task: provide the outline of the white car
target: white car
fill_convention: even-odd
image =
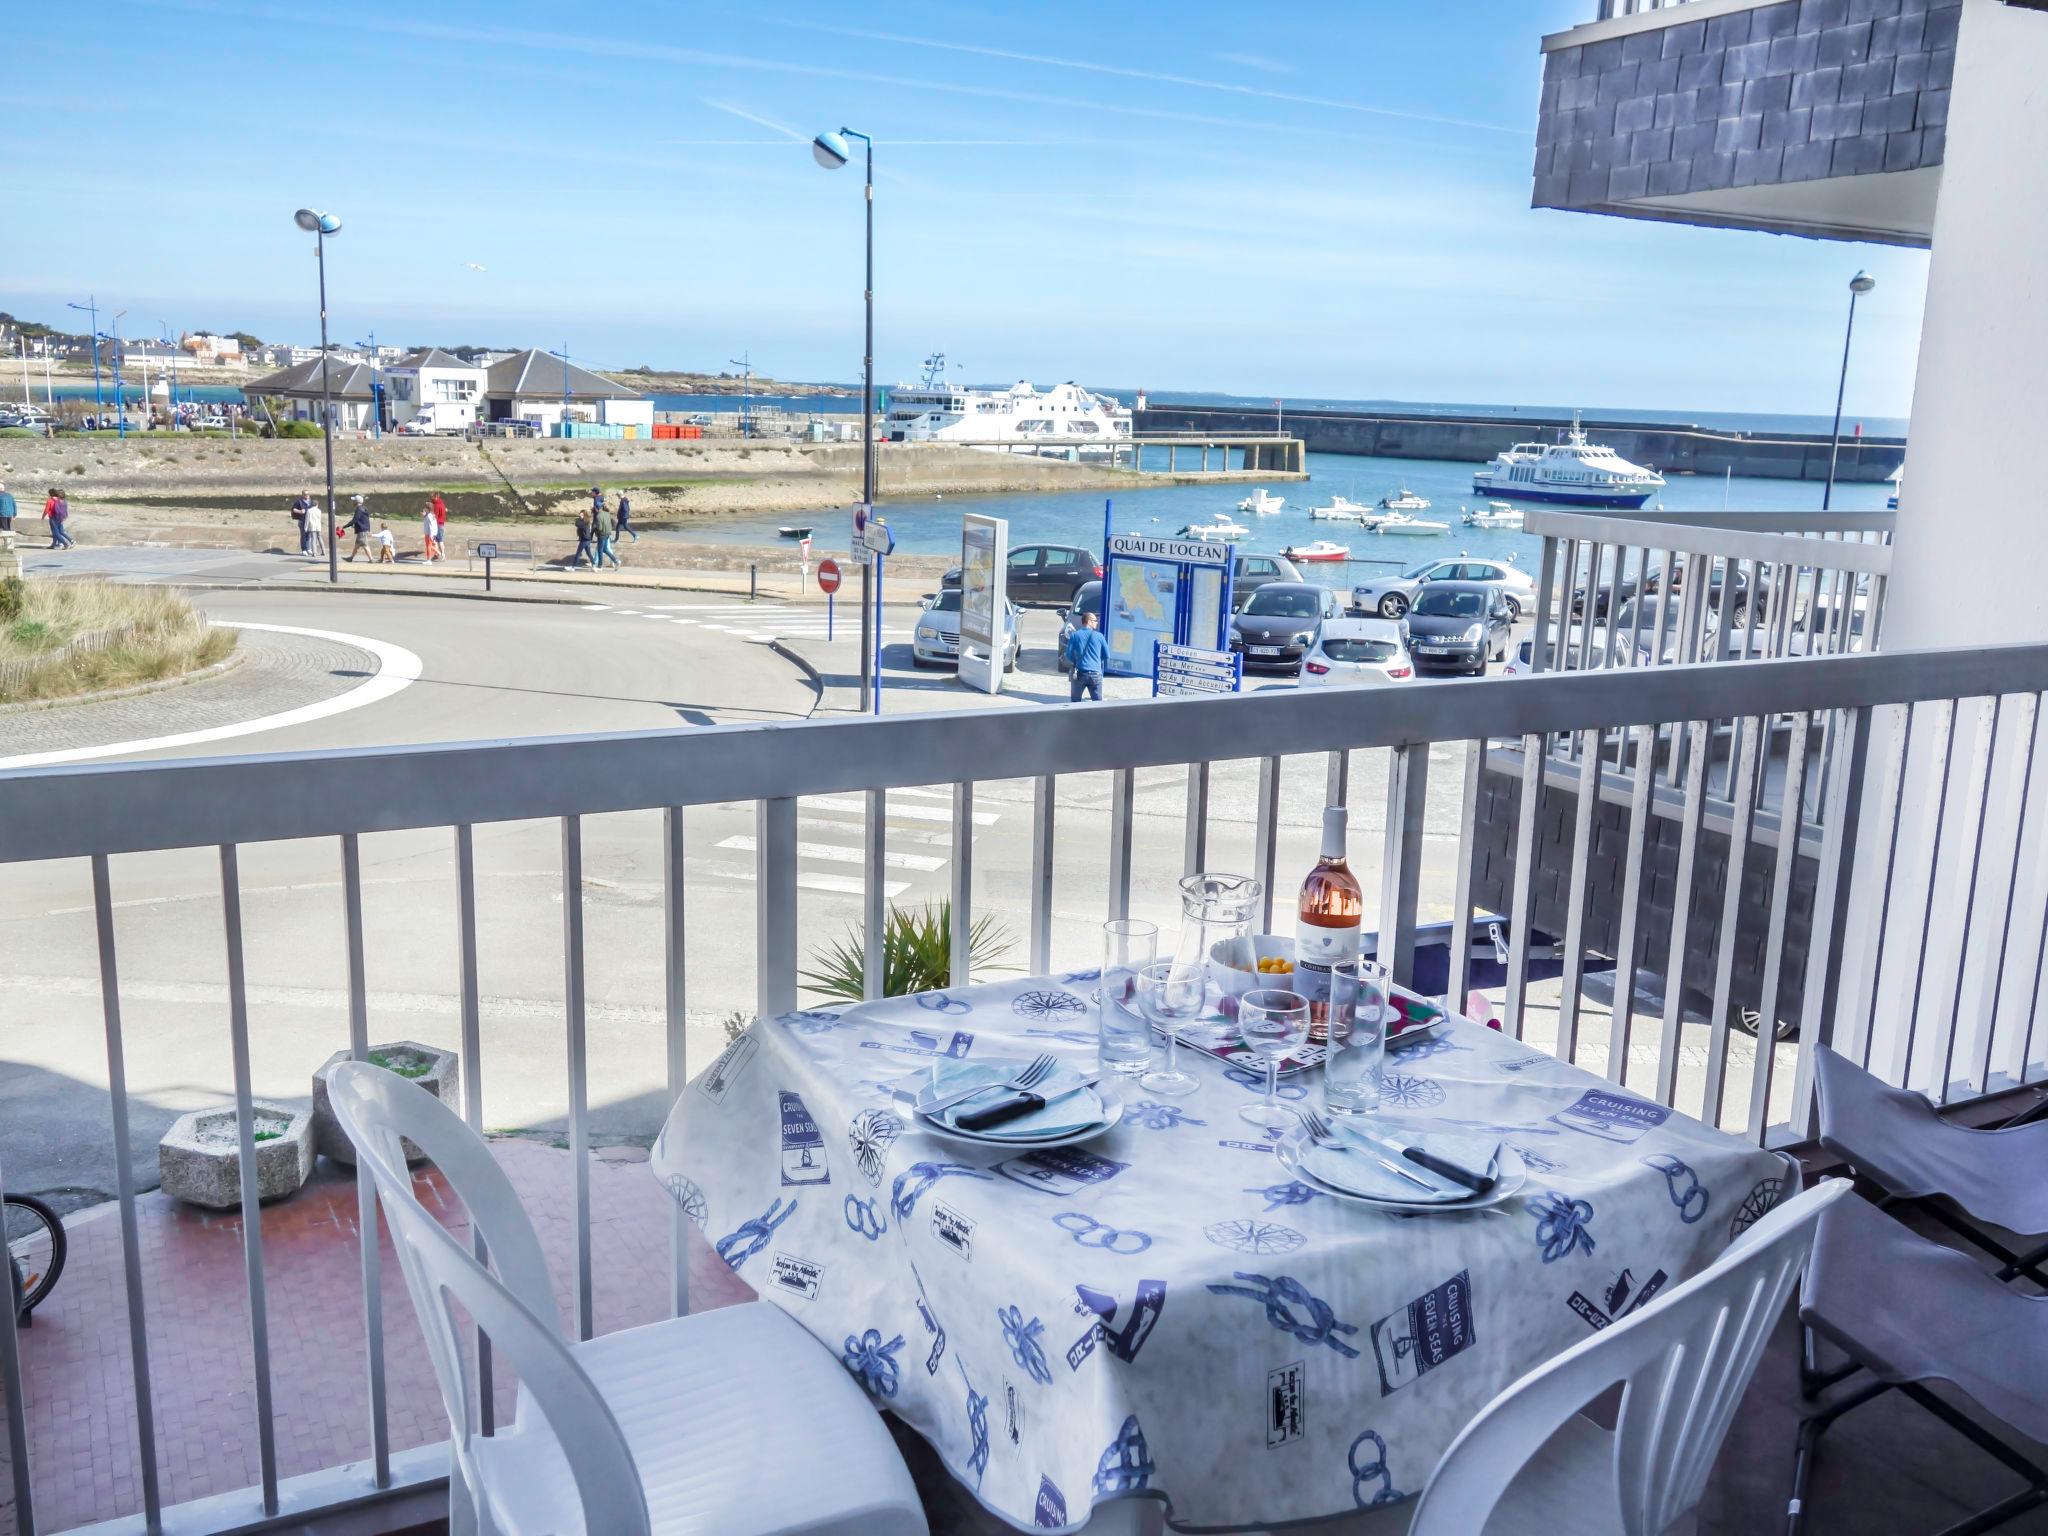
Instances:
[[[958,666],[961,591],[957,588],[948,588],[930,597],[918,615],[913,638],[913,662],[918,667],[948,664]],[[1021,648],[1018,626],[1019,610],[1015,603],[1006,603],[1006,621],[1004,627],[1004,672],[1016,671]]]
[[[1536,608],[1536,583],[1532,577],[1509,560],[1463,556],[1426,560],[1397,575],[1389,574],[1361,580],[1352,586],[1349,610],[1354,615],[1376,614],[1383,619],[1398,620],[1412,608],[1420,588],[1426,583],[1441,581],[1479,581],[1496,587],[1507,601],[1515,619]]]
[[[1376,686],[1413,678],[1414,668],[1399,623],[1383,619],[1350,617],[1325,619],[1303,661],[1300,677],[1301,687]]]

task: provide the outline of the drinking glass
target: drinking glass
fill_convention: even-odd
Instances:
[[[1266,1096],[1261,1103],[1240,1109],[1242,1119],[1267,1130],[1284,1130],[1295,1126],[1298,1117],[1277,1102],[1277,1078],[1280,1061],[1307,1041],[1311,1010],[1308,1000],[1298,993],[1280,989],[1253,989],[1238,1000],[1237,1027],[1246,1047],[1265,1059],[1267,1070]]]
[[[1156,960],[1158,933],[1157,925],[1141,920],[1119,919],[1103,923],[1103,962],[1098,997],[1100,1066],[1104,1070],[1131,1077],[1143,1073],[1150,1064],[1151,1050],[1148,1026],[1137,1005],[1137,979],[1140,972]]]
[[[1164,960],[1144,967],[1137,976],[1138,1006],[1148,1021],[1166,1035],[1167,1051],[1164,1067],[1147,1071],[1140,1079],[1141,1086],[1156,1094],[1173,1098],[1194,1092],[1200,1084],[1196,1077],[1178,1066],[1179,1035],[1188,1020],[1199,1014],[1201,995],[1200,984],[1190,987],[1176,979],[1176,963]]]
[[[1389,1011],[1385,971],[1374,962],[1364,961],[1338,966],[1332,971],[1324,1078],[1324,1098],[1327,1111],[1335,1117],[1375,1113],[1379,1107]]]

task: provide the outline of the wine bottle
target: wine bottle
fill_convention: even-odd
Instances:
[[[1362,888],[1349,868],[1345,853],[1347,812],[1343,806],[1326,807],[1321,857],[1302,884],[1297,907],[1295,990],[1308,999],[1311,1006],[1311,1038],[1322,1041],[1331,993],[1331,973],[1338,968],[1356,965],[1361,955]]]

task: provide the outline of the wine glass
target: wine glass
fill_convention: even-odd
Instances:
[[[1285,1130],[1295,1125],[1298,1117],[1277,1102],[1277,1080],[1280,1061],[1307,1041],[1311,1012],[1308,1000],[1298,993],[1281,989],[1254,989],[1238,999],[1237,1028],[1247,1048],[1264,1058],[1267,1066],[1267,1092],[1261,1104],[1243,1107],[1239,1112],[1242,1119],[1267,1130]]]
[[[1150,1070],[1139,1079],[1141,1086],[1156,1094],[1174,1098],[1195,1092],[1200,1081],[1192,1074],[1180,1068],[1177,1055],[1180,1032],[1186,1021],[1199,1012],[1203,990],[1198,980],[1191,987],[1184,978],[1176,978],[1176,962],[1168,960],[1143,967],[1137,978],[1137,998],[1142,1013],[1167,1039],[1167,1052],[1164,1067]]]

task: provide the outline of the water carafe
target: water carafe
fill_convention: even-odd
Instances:
[[[1181,879],[1183,920],[1161,1008],[1183,1024],[1182,1037],[1196,1044],[1223,1043],[1235,1037],[1234,1028],[1224,1016],[1224,1002],[1234,991],[1222,984],[1221,971],[1226,968],[1256,975],[1256,955],[1252,940],[1253,920],[1264,890],[1260,880],[1247,876],[1201,872]]]

